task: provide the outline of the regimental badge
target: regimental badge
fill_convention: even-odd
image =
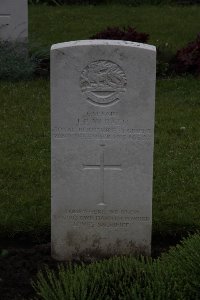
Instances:
[[[104,106],[112,104],[120,100],[120,93],[125,92],[127,83],[126,75],[120,66],[110,61],[104,60],[99,60],[91,63],[84,68],[81,74],[80,81],[81,89],[87,100],[91,103],[97,105]]]

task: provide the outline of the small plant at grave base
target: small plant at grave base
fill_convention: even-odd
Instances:
[[[90,38],[93,39],[105,39],[118,40],[122,40],[136,42],[147,43],[147,42],[149,38],[149,34],[141,32],[137,32],[135,28],[131,27],[125,27],[121,29],[122,28],[116,27],[107,27],[106,29],[102,31],[97,33]]]
[[[27,52],[26,45],[20,43],[14,42],[16,43],[6,42],[0,41],[0,79],[3,80],[23,80],[32,78],[34,73],[35,67],[35,63],[33,59],[29,57]]]
[[[189,43],[187,46],[177,51],[177,52],[172,62],[174,67],[175,72],[180,73],[178,74],[188,73],[196,75],[200,75],[200,33],[199,33],[194,41]]]
[[[200,289],[200,275],[199,271],[200,265],[200,235],[197,233],[187,239],[183,240],[181,244],[173,248],[167,253],[163,254],[160,258],[154,260],[141,257],[140,258],[128,257],[114,257],[108,260],[104,260],[87,266],[86,265],[71,267],[60,266],[57,272],[49,270],[47,267],[46,272],[39,272],[37,279],[33,284],[34,289],[39,297],[44,300],[51,299],[61,300],[64,299],[72,300],[76,299],[87,300],[100,300],[104,299],[109,300],[115,299],[120,300],[124,299],[129,300],[140,300],[145,299],[152,300],[156,299],[169,300],[178,300],[199,299]]]
[[[50,74],[50,56],[49,49],[44,48],[39,51],[38,50],[33,52],[32,57],[35,63],[35,67],[34,74],[35,75],[38,77],[42,77],[49,76]]]

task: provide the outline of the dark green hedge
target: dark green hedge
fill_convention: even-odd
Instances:
[[[37,293],[38,299],[47,300],[113,300],[111,299],[120,300],[179,300],[195,300],[200,299],[200,235],[196,234],[191,237],[159,258],[154,260],[141,257],[137,259],[133,257],[116,257],[86,266],[60,266],[57,272],[48,269],[44,272],[40,272],[37,279],[33,285]]]

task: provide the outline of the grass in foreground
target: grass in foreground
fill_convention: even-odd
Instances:
[[[156,260],[130,257],[116,257],[89,265],[90,266],[67,267],[61,266],[57,273],[46,268],[46,273],[40,272],[37,279],[33,285],[37,293],[38,299],[49,300],[61,300],[65,299],[72,300],[101,300],[103,299],[110,300],[114,299],[119,300],[141,300],[145,299],[152,300],[158,299],[163,300],[175,300],[179,299],[184,300],[194,299],[196,300],[200,299],[200,275],[199,271],[200,265],[200,258],[199,254],[200,248],[200,236],[197,234],[183,241],[182,244],[171,250],[160,258]]]
[[[0,235],[8,236],[23,232],[38,234],[50,229],[50,109],[49,82],[44,80],[31,81],[15,83],[0,83],[0,104],[1,108],[0,115],[1,138],[0,155],[1,159],[0,170]],[[200,91],[199,80],[191,78],[179,78],[172,80],[159,80],[157,88],[154,168],[153,232],[164,236],[169,234],[173,236],[179,233],[185,235],[187,231],[193,231],[200,228],[200,220],[199,216],[200,206],[199,198],[200,192],[199,180],[200,176],[200,159],[199,155],[200,143],[199,117],[200,113]]]
[[[149,43],[166,48],[173,53],[178,49],[182,47],[190,41],[194,40],[199,32],[200,6],[191,6],[187,7],[181,6],[146,6],[133,7],[126,5],[106,5],[94,6],[90,5],[84,6],[69,6],[55,7],[38,5],[36,6],[29,6],[29,25],[31,48],[45,48],[49,49],[52,44],[81,39],[86,39],[109,26],[128,26],[135,27],[139,31],[143,31],[150,34],[150,39]]]

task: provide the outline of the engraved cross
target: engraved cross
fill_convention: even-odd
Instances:
[[[85,170],[89,170],[93,169],[100,170],[100,194],[99,199],[100,197],[100,202],[97,204],[102,206],[106,205],[105,202],[105,180],[104,171],[106,170],[117,171],[121,171],[121,165],[110,165],[105,164],[104,155],[104,149],[105,145],[99,145],[102,147],[100,157],[100,164],[95,165],[93,164],[83,165],[83,169]]]

